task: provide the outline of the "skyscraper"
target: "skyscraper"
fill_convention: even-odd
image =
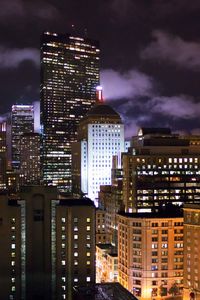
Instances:
[[[12,165],[14,169],[19,169],[20,165],[20,143],[21,135],[25,133],[29,133],[34,131],[34,110],[33,105],[13,105],[12,108],[11,119],[12,135],[11,140],[12,138]]]
[[[117,155],[120,157],[122,152],[124,151],[124,126],[118,113],[109,106],[104,103],[99,103],[93,107],[81,121],[80,124],[78,134],[78,142],[73,145],[73,177],[74,187],[79,192],[86,193],[90,199],[94,200],[98,197],[98,193],[100,189],[100,185],[107,185],[111,184],[111,177],[112,159],[113,155]]]
[[[71,191],[71,163],[72,159],[71,148],[71,143],[77,141],[77,125],[79,121],[94,104],[96,96],[96,87],[99,83],[99,46],[98,42],[85,38],[75,37],[68,34],[62,35],[54,33],[45,32],[42,37],[41,54],[41,121],[43,137],[42,155],[43,173],[43,177],[45,185],[52,185],[57,186],[62,190]]]
[[[0,123],[0,190],[2,190],[6,189],[6,178],[7,160],[7,154],[6,137],[6,123],[4,122],[2,123]]]

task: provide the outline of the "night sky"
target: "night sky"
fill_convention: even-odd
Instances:
[[[39,60],[40,36],[42,32],[46,30],[61,33],[71,33],[81,35],[87,30],[88,37],[100,40],[101,56],[101,83],[104,89],[104,99],[120,113],[126,125],[126,136],[134,135],[139,126],[160,127],[170,126],[175,131],[193,133],[200,133],[200,101],[199,97],[200,73],[200,0],[194,0],[137,0],[51,0],[47,1],[35,0],[1,0],[0,19],[0,114],[10,112],[11,105],[16,103],[21,104],[31,103],[39,100],[40,64]],[[72,24],[76,28],[72,32]]]

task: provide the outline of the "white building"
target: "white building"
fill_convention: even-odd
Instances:
[[[98,193],[100,189],[100,185],[111,185],[111,178],[112,158],[115,154],[121,157],[121,153],[125,151],[124,132],[124,126],[118,113],[114,111],[111,107],[103,103],[99,103],[90,110],[80,123],[78,133],[78,142],[74,144],[72,149],[73,155],[73,184],[76,192],[87,194],[88,197],[93,200],[97,199]]]

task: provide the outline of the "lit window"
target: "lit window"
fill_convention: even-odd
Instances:
[[[86,264],[88,265],[92,264],[91,263],[88,259]]]
[[[61,263],[62,265],[66,265],[66,261],[64,260],[62,260]]]
[[[64,218],[61,219],[63,224],[64,222],[65,224],[66,219]]]
[[[90,231],[90,228],[92,227],[88,226],[86,227],[87,231]]]
[[[86,277],[86,281],[89,282],[91,281],[91,277]]]
[[[91,219],[89,218],[87,218],[87,223],[91,222]]]
[[[77,257],[78,257],[78,252],[74,252],[74,256]]]
[[[78,278],[74,278],[74,282],[78,282]]]
[[[74,265],[78,265],[78,260],[74,260]]]
[[[15,244],[11,244],[11,249],[15,249]]]
[[[74,226],[74,231],[78,231],[78,227],[76,226]]]
[[[78,239],[78,235],[74,235],[74,239],[77,240]]]
[[[86,253],[87,257],[90,257],[91,254],[92,253],[88,252]]]

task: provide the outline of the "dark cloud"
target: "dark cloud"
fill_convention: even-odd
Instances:
[[[7,20],[14,17],[18,18],[33,17],[37,17],[43,19],[51,19],[61,14],[59,12],[56,8],[56,7],[45,1],[31,1],[33,2],[26,0],[27,1],[19,0],[14,0],[10,1],[6,0],[2,0],[1,3],[1,8],[0,13],[1,21],[3,22]]]
[[[16,49],[18,48],[8,48],[1,46],[0,47],[0,67],[1,69],[6,68],[16,68],[24,61],[28,60],[32,62],[33,62],[34,65],[39,66],[40,62],[39,56],[40,57],[38,49],[30,48]]]
[[[162,31],[157,30],[152,32],[152,36],[154,40],[141,52],[142,59],[151,59],[158,60],[158,59],[178,65],[181,68],[185,68],[195,70],[200,70],[200,43],[184,41],[184,40],[177,36],[172,35]]]

